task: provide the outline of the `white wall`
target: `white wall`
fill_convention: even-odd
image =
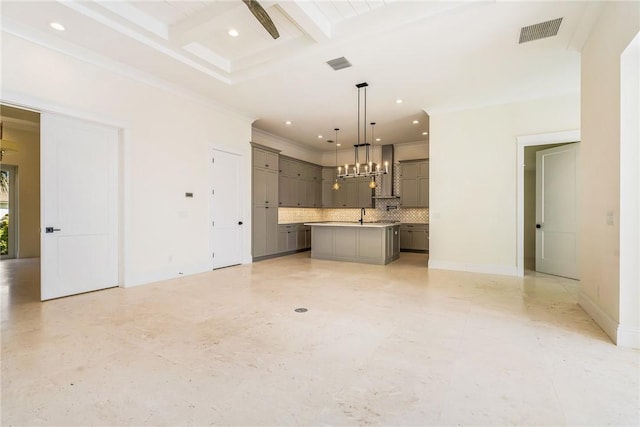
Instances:
[[[299,143],[269,133],[253,127],[252,132],[252,142],[266,146],[275,149],[280,150],[280,154],[301,160],[316,164],[322,164],[322,153],[319,151],[313,151],[304,147]]]
[[[516,274],[516,136],[579,129],[579,94],[567,94],[554,97],[522,102],[447,113],[435,113],[430,115],[430,267],[502,274]]]
[[[164,90],[43,47],[3,32],[2,37],[2,100],[9,103],[26,104],[37,109],[64,111],[110,123],[120,123],[124,128],[123,174],[124,178],[124,285],[133,285],[206,270],[212,266],[209,244],[209,219],[210,169],[209,148],[213,144],[230,148],[244,156],[243,175],[246,179],[241,196],[244,202],[243,260],[250,263],[251,225],[250,194],[250,155],[251,119],[169,90]],[[194,198],[186,199],[183,194],[188,191],[194,193]]]
[[[623,53],[621,60],[621,106],[620,193],[621,197],[620,206],[620,325],[618,329],[618,343],[640,349],[640,34],[636,34],[634,40]]]
[[[606,5],[582,51],[581,93],[582,129],[581,160],[583,191],[581,208],[582,216],[580,227],[582,236],[581,261],[582,274],[580,304],[599,324],[612,339],[620,344],[619,326],[630,329],[625,339],[639,345],[637,320],[628,319],[635,325],[621,325],[621,305],[620,248],[620,230],[621,114],[621,54],[640,30],[640,2],[611,2]],[[629,302],[638,313],[637,289],[635,301]],[[634,168],[638,168],[637,159]]]
[[[427,141],[417,141],[413,142],[398,144],[394,144],[394,162],[408,160],[429,158],[429,145]]]

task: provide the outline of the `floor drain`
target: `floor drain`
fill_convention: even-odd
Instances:
[[[300,313],[303,313],[308,311],[308,309],[306,308],[297,308],[293,311]]]

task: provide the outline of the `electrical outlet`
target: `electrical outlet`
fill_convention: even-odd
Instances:
[[[606,224],[609,225],[615,225],[615,221],[614,212],[612,211],[607,211],[606,216]]]

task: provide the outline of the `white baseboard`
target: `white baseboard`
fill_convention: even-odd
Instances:
[[[205,264],[191,265],[182,268],[176,267],[166,268],[162,270],[144,274],[131,275],[125,278],[125,283],[121,284],[123,288],[128,288],[176,278],[212,271],[212,266],[208,263],[203,263]]]
[[[428,259],[428,269],[435,269],[470,272],[479,273],[501,275],[514,276],[518,275],[517,267],[515,266],[496,265],[486,264],[479,264],[461,263],[457,262]]]
[[[619,323],[608,314],[600,308],[598,304],[585,293],[581,290],[579,293],[578,303],[585,311],[617,345],[617,334]]]
[[[617,331],[617,340],[616,342],[618,346],[627,347],[635,349],[640,349],[640,330],[628,328],[623,326],[624,325],[619,325]]]

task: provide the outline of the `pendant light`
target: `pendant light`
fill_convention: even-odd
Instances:
[[[374,127],[376,123],[372,121],[371,126],[371,158],[372,160],[375,153],[374,148]],[[375,175],[371,175],[371,180],[369,184],[369,188],[374,190],[377,186],[377,184],[375,180]],[[368,164],[368,168],[370,172],[373,172],[373,163],[371,160]],[[379,164],[375,165],[379,171]],[[367,149],[369,148],[368,146]]]
[[[364,83],[355,84],[358,89],[358,108],[357,131],[357,144],[353,145],[355,149],[354,164],[351,172],[348,164],[345,164],[344,173],[338,166],[338,178],[348,178],[369,177],[373,178],[369,186],[373,189],[377,187],[374,177],[388,173],[388,166],[387,162],[382,170],[379,165],[374,165],[372,161],[373,154],[372,151],[372,143],[367,142],[366,122],[367,108],[367,89],[368,85],[365,81]],[[364,89],[364,124],[363,128],[364,142],[361,142],[360,136],[361,132],[360,120],[361,118],[361,90]],[[365,147],[365,160],[364,167],[361,168],[359,154],[360,147]],[[373,127],[376,122],[372,122],[372,139],[373,137]]]
[[[335,163],[337,168],[337,172],[335,180],[332,186],[332,189],[338,191],[341,187],[338,181],[338,177],[340,174],[341,167],[339,166],[338,165],[338,134],[339,128],[335,128],[335,135],[336,133],[335,140]]]

